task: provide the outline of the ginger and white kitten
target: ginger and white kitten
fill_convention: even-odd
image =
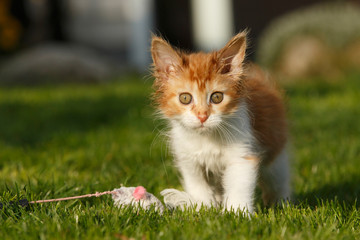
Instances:
[[[169,135],[172,149],[175,159],[175,163],[182,176],[184,192],[173,189],[167,189],[162,192],[166,205],[179,206],[189,204],[222,206],[229,210],[253,212],[255,186],[258,183],[262,190],[262,196],[265,204],[271,204],[283,199],[288,199],[290,194],[289,179],[287,156],[285,148],[287,140],[287,126],[285,116],[285,110],[280,93],[257,67],[244,64],[246,45],[246,32],[241,32],[232,38],[223,49],[209,53],[203,52],[188,54],[173,48],[163,39],[153,36],[151,51],[154,65],[153,74],[155,78],[154,86],[155,90],[154,96],[161,114],[169,121],[171,128]]]

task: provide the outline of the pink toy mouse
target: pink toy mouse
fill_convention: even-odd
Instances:
[[[164,207],[160,200],[157,198],[152,194],[147,192],[145,188],[143,186],[139,186],[137,187],[123,187],[116,189],[113,190],[112,196],[115,206],[120,207],[128,205],[132,205],[134,207],[139,207],[139,206],[145,209],[150,209],[151,206],[154,206],[156,210],[160,211],[162,213],[164,209]]]

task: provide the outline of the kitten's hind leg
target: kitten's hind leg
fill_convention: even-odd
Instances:
[[[264,165],[260,167],[260,174],[259,185],[262,191],[262,198],[265,205],[271,205],[275,204],[280,203],[281,200],[290,201],[291,194],[290,183],[290,178],[288,158],[288,154],[286,149],[283,149],[282,151],[273,162],[269,163],[268,165]]]

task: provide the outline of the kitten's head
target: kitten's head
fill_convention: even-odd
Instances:
[[[243,96],[243,84],[241,78],[246,47],[246,33],[242,32],[233,37],[226,45],[223,49],[209,53],[199,53],[187,54],[173,48],[164,39],[154,36],[152,39],[151,51],[153,60],[153,73],[156,78],[154,84],[155,91],[154,96],[160,111],[166,118],[179,123],[186,128],[201,132],[208,132],[217,127],[222,122],[223,118],[232,114],[237,110],[239,101]]]

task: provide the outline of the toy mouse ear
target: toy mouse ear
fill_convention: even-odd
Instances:
[[[221,67],[221,73],[224,74],[231,72],[236,74],[237,73],[242,73],[242,64],[244,60],[245,56],[246,46],[246,37],[247,33],[248,32],[244,31],[236,35],[228,42],[224,48],[219,51],[220,55],[219,59]]]
[[[171,45],[161,38],[156,36],[152,37],[151,51],[152,57],[156,70],[166,73],[176,72],[175,71],[181,64],[181,59],[177,52],[171,47]]]

